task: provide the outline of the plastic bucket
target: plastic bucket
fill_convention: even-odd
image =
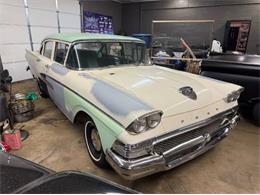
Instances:
[[[20,149],[22,146],[21,135],[19,130],[15,130],[14,132],[5,131],[3,134],[4,140],[12,149]]]

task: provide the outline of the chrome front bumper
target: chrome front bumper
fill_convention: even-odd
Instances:
[[[201,135],[186,142],[180,144],[164,152],[160,155],[155,152],[146,157],[142,157],[135,159],[125,159],[110,149],[107,150],[106,159],[116,172],[126,179],[129,180],[133,180],[150,175],[157,172],[165,171],[180,165],[190,160],[191,160],[207,151],[216,145],[217,143],[228,135],[233,127],[236,125],[239,119],[239,115],[235,114],[231,119],[229,124],[224,127],[217,129],[218,135],[211,138],[209,134]]]

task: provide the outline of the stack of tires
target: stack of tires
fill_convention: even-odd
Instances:
[[[11,107],[15,121],[18,122],[25,122],[33,118],[34,114],[34,103],[32,101],[25,99],[16,99],[11,103]]]

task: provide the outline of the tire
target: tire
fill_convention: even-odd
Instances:
[[[49,96],[47,86],[44,82],[39,79],[37,79],[37,83],[40,94],[40,96],[44,98],[48,98]]]
[[[92,161],[99,167],[102,168],[108,168],[109,166],[105,158],[105,154],[103,150],[100,137],[97,129],[93,121],[89,119],[90,120],[87,120],[85,124],[85,128],[84,132],[87,149]]]
[[[253,115],[254,121],[257,126],[260,126],[260,103],[256,103],[253,108]]]

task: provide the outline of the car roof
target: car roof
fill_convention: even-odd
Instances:
[[[50,39],[58,40],[71,43],[73,42],[85,40],[113,40],[128,41],[132,41],[143,42],[142,40],[132,37],[116,35],[101,34],[93,33],[61,33],[57,34],[53,34],[48,36],[43,40]]]

